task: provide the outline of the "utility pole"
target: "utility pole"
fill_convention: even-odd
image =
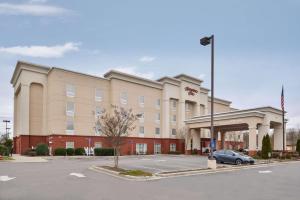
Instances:
[[[6,138],[8,138],[8,130],[11,129],[7,127],[8,123],[10,123],[10,120],[3,120],[3,121],[5,124],[5,130]]]

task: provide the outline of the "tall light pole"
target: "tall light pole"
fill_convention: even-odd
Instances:
[[[8,130],[11,129],[7,127],[7,124],[10,123],[10,120],[3,120],[3,121],[6,125],[5,124],[6,137],[7,139],[8,137]]]
[[[200,39],[200,44],[204,46],[211,44],[211,126],[210,130],[211,134],[210,149],[210,154],[209,159],[213,160],[213,154],[214,132],[214,35],[209,36],[211,37],[204,37]]]

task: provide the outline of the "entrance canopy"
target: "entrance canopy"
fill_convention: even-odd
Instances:
[[[256,135],[258,130],[258,149],[261,149],[261,143],[263,136],[270,132],[270,129],[274,129],[274,140],[273,145],[275,150],[282,150],[283,146],[282,123],[282,111],[278,109],[271,107],[261,107],[259,108],[248,109],[240,110],[236,110],[228,112],[218,113],[214,114],[214,127],[215,133],[220,132],[225,134],[227,132],[236,131],[249,130],[249,150],[256,151],[257,149]],[[189,130],[200,129],[210,129],[211,121],[210,115],[205,115],[201,116],[196,116],[192,118],[185,121],[186,126]]]

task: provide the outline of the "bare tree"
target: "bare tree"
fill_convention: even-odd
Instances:
[[[96,122],[96,126],[95,129],[99,132],[105,136],[107,136],[107,138],[110,142],[114,150],[114,167],[118,169],[118,166],[120,151],[121,146],[124,144],[124,137],[128,136],[130,131],[132,131],[136,128],[134,124],[137,119],[140,115],[134,115],[132,109],[128,109],[128,110],[124,108],[115,106],[112,105],[113,109],[112,115],[104,110],[101,116],[99,116]]]
[[[290,146],[291,144],[292,150],[293,151],[297,150],[294,148],[296,148],[297,140],[300,139],[300,130],[298,129],[291,128],[293,129],[289,129],[287,132],[287,142]]]

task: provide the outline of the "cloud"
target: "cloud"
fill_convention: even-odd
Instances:
[[[206,77],[206,74],[201,74],[197,77],[202,80]]]
[[[149,56],[148,56],[144,56],[140,58],[139,61],[142,62],[151,62],[155,60],[157,58]]]
[[[0,14],[7,15],[23,15],[42,16],[57,16],[65,14],[70,12],[71,11],[60,7],[42,4],[36,4],[38,2],[36,1],[31,3],[18,4],[4,3],[0,3]],[[42,3],[42,1],[39,1],[39,3]]]
[[[0,47],[0,52],[5,53],[21,56],[37,57],[42,58],[58,58],[63,56],[67,53],[73,51],[78,51],[79,49],[79,43],[78,43],[69,42],[62,45],[48,46],[22,46],[4,47]]]
[[[48,1],[46,0],[30,0],[29,3],[46,3]]]

